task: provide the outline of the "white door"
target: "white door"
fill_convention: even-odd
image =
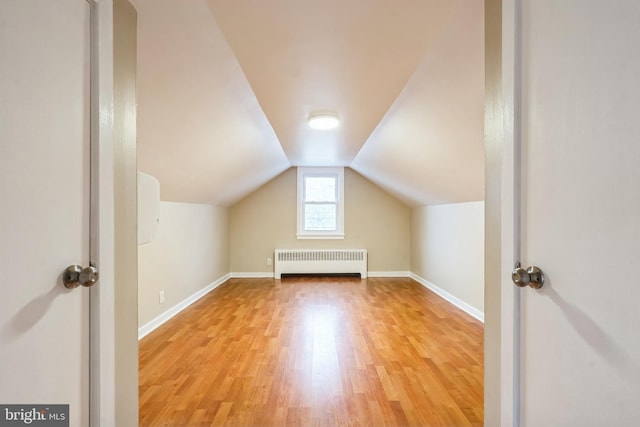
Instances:
[[[640,3],[636,0],[522,0],[522,127],[522,261],[525,266],[538,265],[548,279],[540,291],[527,288],[521,289],[521,426],[526,427],[631,427],[640,424],[640,181]]]
[[[70,426],[89,426],[89,289],[67,290],[61,283],[61,272],[71,264],[88,265],[89,230],[89,4],[86,0],[0,0],[0,340],[0,404],[70,404]]]

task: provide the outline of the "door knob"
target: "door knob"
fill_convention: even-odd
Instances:
[[[99,272],[93,263],[88,267],[84,268],[78,265],[71,265],[65,269],[62,275],[62,279],[65,287],[69,289],[76,289],[78,286],[89,287],[93,286],[99,279]]]
[[[515,267],[512,273],[512,280],[515,285],[519,287],[523,287],[528,286],[535,289],[539,289],[543,286],[545,279],[544,272],[543,274],[542,270],[535,266],[529,266],[526,270],[520,266],[520,262],[518,262]]]

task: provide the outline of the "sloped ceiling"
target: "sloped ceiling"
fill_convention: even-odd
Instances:
[[[227,205],[260,186],[290,166],[273,130],[263,112],[232,51],[217,26],[205,2],[196,0],[139,0],[134,3],[138,11],[138,76],[137,81],[138,169],[159,179],[162,200]]]
[[[348,165],[412,205],[479,200],[483,197],[483,4],[482,0],[369,0],[357,1],[327,0],[322,2],[306,0],[134,0],[138,13],[138,169],[159,178],[163,200],[182,201],[229,205],[292,165]],[[341,117],[341,126],[331,131],[311,131],[305,121],[310,112],[319,110],[335,111]]]
[[[482,1],[470,1],[459,9],[447,28],[442,33],[438,44],[425,55],[422,62],[352,163],[354,169],[413,206],[482,200],[484,196],[484,39],[483,14]]]

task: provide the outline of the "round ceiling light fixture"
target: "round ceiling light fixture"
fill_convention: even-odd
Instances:
[[[328,112],[315,112],[310,114],[308,118],[308,122],[309,126],[313,129],[322,130],[326,130],[336,128],[339,124],[339,118],[337,114],[332,112]]]

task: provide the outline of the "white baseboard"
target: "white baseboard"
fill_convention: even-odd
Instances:
[[[274,272],[233,272],[229,274],[231,278],[274,278]],[[368,277],[410,277],[411,272],[407,271],[368,271],[367,273]]]
[[[138,329],[138,339],[141,339],[175,316],[183,310],[228,280],[232,275],[227,274],[206,287],[197,292],[161,314]]]
[[[141,339],[172,318],[186,308],[231,278],[274,278],[274,272],[233,272],[224,276],[172,307],[138,329],[138,339]],[[484,323],[484,313],[480,311],[421,277],[411,272],[405,271],[368,271],[368,277],[410,277],[452,304],[459,308],[478,320]]]
[[[410,277],[411,272],[407,271],[368,271],[368,277],[390,278],[397,277]]]
[[[410,277],[449,302],[481,322],[484,323],[484,313],[449,293],[440,288],[423,278],[411,272],[409,277]]]
[[[231,278],[274,278],[274,273],[272,272],[233,272],[229,274]]]

